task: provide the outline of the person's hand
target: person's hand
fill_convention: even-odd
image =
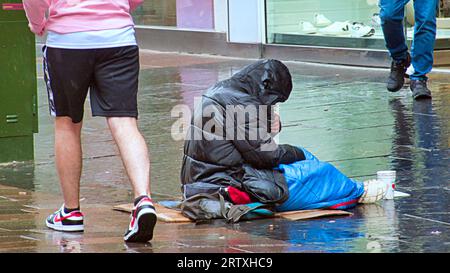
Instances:
[[[38,36],[43,36],[45,33],[45,27],[41,28],[43,29],[38,30],[35,26],[30,23],[29,26],[28,24],[30,30]]]
[[[281,127],[281,123],[279,114],[275,113],[274,112],[273,118],[271,122],[271,133],[274,134],[278,134],[280,131]]]
[[[45,32],[45,29],[44,29],[38,33],[36,34],[41,37],[44,36]]]

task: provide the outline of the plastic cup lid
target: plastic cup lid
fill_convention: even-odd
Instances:
[[[377,175],[386,176],[394,176],[396,175],[396,171],[379,171],[378,170]]]

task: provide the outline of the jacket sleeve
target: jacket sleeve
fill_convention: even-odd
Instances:
[[[30,30],[34,33],[40,36],[44,34],[46,22],[47,20],[45,15],[49,8],[50,4],[50,0],[23,0],[24,7],[29,23]]]
[[[130,12],[132,12],[136,10],[138,6],[139,6],[145,1],[143,0],[129,0],[130,10]]]
[[[244,175],[242,179],[242,184],[244,191],[252,196],[256,201],[266,204],[281,204],[286,201],[289,197],[289,190],[283,174],[283,173],[277,170],[273,169],[256,169],[248,165],[244,165]]]
[[[267,119],[263,118],[258,115],[248,115],[248,117],[244,123],[226,113],[226,119],[232,118],[234,121],[234,130],[237,134],[232,137],[234,146],[240,152],[246,163],[247,163],[258,169],[274,168],[281,164],[288,164],[306,159],[302,150],[294,146],[285,144],[283,145],[278,145],[271,136],[267,127]],[[258,102],[252,102],[249,104],[255,104]],[[229,140],[231,136],[227,135]]]
[[[302,151],[298,148],[294,146],[286,144],[278,145],[272,139],[265,142],[258,143],[252,142],[237,141],[236,146],[239,151],[240,151],[246,163],[247,163],[258,169],[268,169],[277,167],[281,164],[289,164],[306,159]],[[272,148],[267,148],[265,147],[274,147]]]

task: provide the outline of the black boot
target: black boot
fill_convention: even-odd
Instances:
[[[415,100],[424,99],[430,99],[431,97],[431,92],[427,87],[427,81],[425,80],[411,80],[410,84],[410,88],[412,92],[412,95]]]
[[[387,83],[387,87],[388,91],[394,92],[398,91],[403,87],[404,83],[405,73],[411,62],[411,58],[409,54],[410,53],[407,53],[407,57],[405,60],[399,61],[392,61],[390,74]]]

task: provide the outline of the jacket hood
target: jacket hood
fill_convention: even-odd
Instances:
[[[247,66],[242,69],[232,76],[230,80],[233,82],[233,85],[237,85],[248,93],[259,98],[264,105],[273,105],[279,102],[283,102],[287,100],[292,90],[292,80],[291,75],[287,67],[281,62],[277,60],[270,59],[268,60],[261,60]]]

